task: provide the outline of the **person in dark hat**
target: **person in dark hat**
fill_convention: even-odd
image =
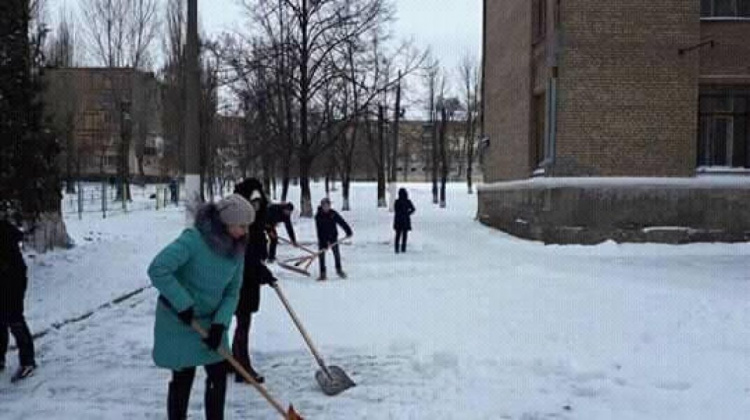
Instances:
[[[235,312],[237,324],[232,343],[232,349],[235,357],[257,382],[264,383],[264,378],[256,372],[252,365],[250,356],[249,345],[252,315],[258,311],[260,306],[260,286],[274,283],[276,279],[265,264],[268,256],[266,233],[266,226],[268,202],[261,181],[251,178],[243,181],[235,186],[235,193],[244,197],[252,204],[256,211],[254,223],[249,227],[242,288],[241,289],[239,303]],[[239,375],[235,375],[236,382],[241,383],[245,380]]]
[[[412,230],[411,216],[416,210],[412,202],[409,198],[407,190],[402,187],[399,191],[399,197],[395,202],[395,210],[393,227],[396,233],[395,238],[395,254],[406,253],[408,237],[408,232]]]
[[[276,258],[276,251],[279,239],[276,227],[279,223],[284,223],[285,228],[288,235],[289,239],[294,247],[298,246],[294,229],[291,220],[291,216],[294,210],[293,204],[288,202],[272,204],[268,207],[266,221],[266,227],[269,239],[268,262],[274,262]]]
[[[346,278],[347,276],[342,267],[340,252],[338,244],[338,231],[337,226],[341,226],[344,230],[347,238],[353,235],[352,229],[340,215],[339,213],[332,209],[331,202],[329,198],[323,198],[315,216],[319,250],[326,251],[330,248],[333,253],[334,257],[336,271],[340,278]],[[319,256],[320,272],[318,280],[323,281],[327,280],[326,270],[325,251]]]

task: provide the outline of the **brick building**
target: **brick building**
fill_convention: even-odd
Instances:
[[[750,0],[484,0],[484,170],[486,185],[479,193],[479,219],[519,236],[553,242],[591,243],[603,240],[684,242],[707,240],[746,240],[750,231],[750,178],[741,177],[750,170]]]
[[[63,153],[61,161],[62,173],[74,178],[87,179],[108,178],[116,174],[124,136],[128,136],[128,170],[131,175],[149,178],[162,178],[170,175],[171,169],[165,166],[163,157],[164,143],[162,132],[162,111],[160,86],[153,73],[123,68],[50,68],[45,71],[45,93],[44,100],[62,143]]]

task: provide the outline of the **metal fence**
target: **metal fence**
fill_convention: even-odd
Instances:
[[[75,193],[64,193],[62,204],[62,211],[65,216],[78,215],[79,220],[88,215],[98,215],[104,218],[119,214],[131,212],[159,210],[169,206],[176,207],[180,205],[179,201],[173,199],[172,192],[167,184],[151,184],[143,186],[130,185],[130,200],[123,200],[118,197],[117,187],[107,183],[78,183],[75,187]]]

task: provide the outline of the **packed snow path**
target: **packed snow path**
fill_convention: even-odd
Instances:
[[[596,247],[550,246],[518,240],[475,223],[475,197],[466,195],[462,185],[451,188],[448,210],[433,207],[428,186],[409,186],[417,209],[408,254],[394,255],[390,213],[374,209],[374,185],[355,185],[352,212],[343,213],[355,230],[353,245],[341,247],[345,266],[351,279],[320,282],[277,270],[282,286],[329,363],[342,366],[360,386],[334,398],[323,396],[313,378],[316,366],[272,291],[264,290],[261,313],[254,319],[254,365],[267,377],[269,390],[283,402],[290,402],[309,419],[740,419],[750,413],[750,260],[750,244],[669,246],[604,244]],[[163,419],[168,372],[155,368],[150,358],[155,292],[150,288],[118,304],[100,305],[148,284],[144,269],[156,251],[179,233],[183,218],[176,210],[68,222],[79,246],[72,250],[35,258],[27,306],[32,330],[50,329],[36,342],[40,367],[35,377],[11,387],[8,370],[0,375],[0,417],[4,419]],[[273,419],[277,417],[251,388],[230,383],[227,419]],[[191,418],[202,418],[202,377],[200,372],[191,403]],[[308,242],[314,238],[312,221],[298,221],[298,237]],[[50,326],[93,310],[91,317],[55,329]],[[293,254],[289,247],[280,247],[280,257]],[[16,354],[6,357],[13,370]]]

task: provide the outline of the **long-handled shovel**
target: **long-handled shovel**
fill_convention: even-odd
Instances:
[[[310,254],[309,256],[299,257],[277,262],[280,267],[296,273],[310,277],[311,275],[309,271],[308,271],[313,262],[323,254],[328,251],[336,245],[340,244],[351,237],[348,236],[336,242],[331,244],[325,249],[318,251],[314,251],[308,248],[301,246],[297,247]],[[290,243],[292,242],[281,237],[276,237],[283,242],[292,244]]]
[[[273,398],[263,385],[259,384],[230,353],[227,349],[220,347],[217,351],[243,378],[248,383],[256,389],[274,408],[285,420],[304,420],[294,409],[291,404],[286,412],[282,405],[277,400]],[[191,327],[203,338],[209,337],[207,333],[196,320],[192,320]]]
[[[315,375],[316,380],[325,394],[329,396],[335,396],[356,385],[350,377],[338,366],[327,366],[312,342],[311,338],[302,325],[299,319],[281,289],[277,282],[272,285],[283,305],[289,314],[296,327],[297,327],[320,368]]]

